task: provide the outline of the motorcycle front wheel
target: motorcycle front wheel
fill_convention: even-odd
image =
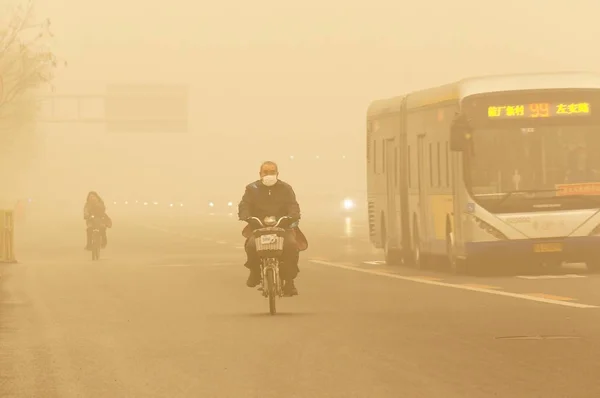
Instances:
[[[275,283],[274,273],[273,269],[267,269],[266,276],[266,286],[268,294],[269,306],[270,314],[275,316],[276,312],[276,297],[277,295]]]

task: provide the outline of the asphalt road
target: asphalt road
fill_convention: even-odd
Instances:
[[[117,220],[109,236],[110,242],[101,262],[93,263],[83,248],[83,235],[79,221],[48,222],[43,225],[26,224],[19,228],[17,252],[19,264],[0,265],[0,397],[377,397],[527,397],[600,397],[600,277],[575,269],[551,276],[454,277],[438,271],[420,272],[402,267],[387,267],[378,262],[382,255],[369,247],[364,223],[342,220],[303,224],[311,246],[302,256],[297,297],[280,299],[278,316],[269,316],[267,302],[256,290],[245,287],[246,272],[239,223],[224,216],[200,219],[170,218]]]

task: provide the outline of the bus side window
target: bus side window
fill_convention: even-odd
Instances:
[[[450,171],[449,152],[449,143],[447,140],[446,143],[445,147],[446,147],[445,151],[446,169],[446,187],[450,187]]]
[[[412,186],[412,180],[411,157],[411,148],[412,147],[408,146],[407,151],[407,162],[408,166],[407,167],[408,183],[408,187],[411,188]]]
[[[386,172],[386,153],[387,149],[386,147],[386,143],[385,139],[382,139],[382,173],[385,174]]]
[[[394,171],[393,169],[395,183],[395,187],[398,187],[398,180],[399,176],[398,167],[399,149],[397,146],[394,152]]]
[[[441,177],[441,161],[440,146],[440,142],[437,142],[437,186],[440,187],[442,186]]]
[[[377,140],[375,139],[374,138],[372,148],[373,146],[373,170],[374,174],[377,174]]]
[[[432,144],[430,141],[429,146],[429,159],[430,183],[430,187],[433,187],[433,157],[432,148]]]
[[[369,122],[367,132],[366,149],[366,153],[367,163],[369,163],[372,161],[371,152],[371,140],[372,126],[373,122]]]

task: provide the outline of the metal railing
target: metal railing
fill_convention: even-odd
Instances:
[[[0,262],[5,263],[12,263],[16,262],[14,251],[14,212],[11,210],[0,210]]]

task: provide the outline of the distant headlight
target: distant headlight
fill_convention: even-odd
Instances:
[[[342,205],[345,210],[350,210],[354,208],[355,206],[355,204],[353,200],[349,199],[345,199]]]
[[[228,202],[227,206],[228,205],[230,207],[234,206],[233,205],[233,203],[232,202]]]
[[[214,203],[213,202],[209,202],[209,207],[214,207]]]

